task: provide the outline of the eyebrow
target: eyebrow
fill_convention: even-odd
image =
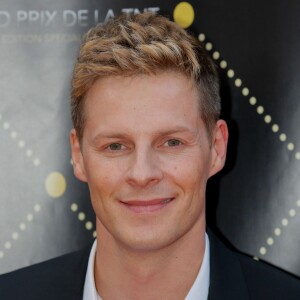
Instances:
[[[94,143],[97,143],[98,140],[102,138],[107,138],[124,139],[129,138],[129,135],[125,133],[106,132],[100,132],[94,137],[90,140]]]
[[[153,133],[153,136],[161,136],[170,135],[176,133],[182,133],[187,132],[192,134],[195,132],[190,129],[190,128],[183,126],[177,126],[173,128],[165,130],[160,130],[156,132]],[[129,139],[130,137],[130,135],[126,133],[122,133],[112,132],[106,131],[108,132],[101,132],[97,134],[93,139],[92,137],[92,142],[98,142],[96,141],[102,138],[108,138],[125,139]]]
[[[193,133],[195,132],[190,129],[190,128],[183,126],[176,126],[176,127],[169,130],[165,130],[159,131],[155,134],[160,135],[168,135],[176,133],[180,133],[187,132]]]

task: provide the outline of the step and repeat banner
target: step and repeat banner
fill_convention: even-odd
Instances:
[[[225,169],[209,182],[207,197],[208,224],[225,240],[239,250],[259,259],[263,260],[300,277],[300,178],[300,138],[299,134],[300,100],[300,38],[300,2],[295,0],[290,2],[250,0],[239,1],[203,0],[185,2],[146,0],[142,1],[72,0],[55,1],[45,0],[5,0],[0,2],[0,274],[82,248],[95,237],[95,219],[91,206],[87,186],[74,178],[69,144],[70,118],[70,81],[72,69],[83,33],[96,24],[101,23],[123,12],[135,14],[144,11],[166,15],[191,32],[204,44],[220,71],[223,117],[228,123],[230,131],[229,152]]]

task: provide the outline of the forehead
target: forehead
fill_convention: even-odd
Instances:
[[[199,93],[194,80],[179,72],[167,71],[151,75],[141,74],[130,76],[117,75],[100,78],[96,81],[88,91],[85,98],[88,99],[88,107],[96,104],[95,102],[105,101],[112,102],[117,100],[120,103],[125,100],[133,100],[138,96],[141,102],[147,98],[147,95],[151,96],[155,95],[159,98],[153,98],[153,106],[157,99],[160,103],[173,97],[174,102],[182,100],[183,95],[187,93],[194,98],[197,98],[198,103]]]
[[[180,125],[180,123],[193,123],[199,119],[199,94],[194,82],[184,75],[173,72],[166,72],[156,75],[114,76],[98,79],[88,92],[86,97],[85,110],[85,115],[86,127],[90,128],[108,126],[113,127],[120,126],[127,129],[130,125],[134,128],[146,129],[147,126],[153,128],[173,125]]]

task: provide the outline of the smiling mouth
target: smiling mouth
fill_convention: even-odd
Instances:
[[[164,198],[149,200],[136,200],[124,201],[120,201],[125,207],[134,212],[139,213],[149,213],[158,211],[164,208],[176,198],[172,197],[170,198]]]

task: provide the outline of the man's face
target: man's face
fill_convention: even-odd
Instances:
[[[85,115],[86,121],[83,136],[81,150],[74,129],[71,133],[72,154],[75,174],[79,179],[88,182],[93,206],[97,217],[97,235],[109,237],[115,243],[137,251],[152,251],[168,246],[198,228],[205,228],[205,189],[208,178],[222,168],[225,158],[227,134],[226,124],[222,121],[218,122],[212,136],[212,141],[209,141],[205,126],[199,114],[198,92],[189,79],[179,73],[166,72],[155,76],[142,75],[130,77],[113,76],[98,80],[88,92],[85,104]]]

